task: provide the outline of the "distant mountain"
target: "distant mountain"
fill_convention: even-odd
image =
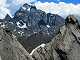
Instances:
[[[53,37],[58,34],[60,27],[64,25],[65,23],[64,17],[63,19],[61,16],[60,16],[56,14],[46,13],[45,12],[38,9],[34,6],[32,5],[25,4],[21,7],[20,8],[15,14],[13,18],[12,18],[8,15],[6,15],[5,19],[1,20],[0,21],[0,26],[6,29],[8,29],[13,32],[14,32],[14,33],[17,37],[17,38],[20,42],[29,52],[34,48],[43,43],[47,43],[50,42]]]

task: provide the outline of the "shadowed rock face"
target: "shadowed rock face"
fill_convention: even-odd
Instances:
[[[63,18],[60,16],[56,14],[46,13],[45,12],[38,9],[34,6],[26,4],[25,4],[21,7],[20,8],[15,14],[13,18],[9,18],[11,17],[8,15],[4,18],[6,19],[0,20],[1,25],[0,23],[0,25],[1,27],[6,28],[13,32],[17,37],[17,39],[24,47],[28,52],[31,52],[31,50],[43,43],[47,43],[50,42],[53,37],[58,34],[60,27],[64,25],[65,21],[64,18]]]

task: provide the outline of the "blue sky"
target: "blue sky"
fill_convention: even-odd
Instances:
[[[57,3],[62,2],[68,3],[79,4],[80,2],[80,0],[38,0],[36,1],[47,2],[53,2]]]

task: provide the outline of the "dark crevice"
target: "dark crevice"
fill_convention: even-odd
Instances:
[[[67,56],[66,52],[65,52],[58,48],[59,49],[55,49],[58,54],[60,58],[60,60],[68,60],[67,57]]]
[[[32,57],[34,60],[37,60],[35,56],[33,54]]]
[[[80,45],[80,42],[77,40],[79,40],[73,32],[72,33],[76,40],[79,45]]]

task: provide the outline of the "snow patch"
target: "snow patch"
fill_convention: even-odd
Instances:
[[[14,33],[16,30],[17,29],[14,29]]]
[[[25,25],[20,26],[20,24],[21,23],[17,22],[17,26],[20,28],[27,28],[26,23],[23,24]]]
[[[0,22],[1,25],[3,23],[1,22]]]
[[[45,25],[49,28],[50,28],[50,25]]]
[[[14,23],[12,22],[8,22],[12,24]]]
[[[5,28],[5,24],[4,24],[0,26],[3,28]]]
[[[30,8],[28,8],[27,11],[30,11]]]
[[[38,48],[43,47],[41,48],[45,47],[45,45],[44,43],[34,49],[32,51],[30,54],[31,56]]]
[[[13,38],[15,38],[17,37],[13,34],[12,33]]]
[[[26,10],[26,7],[22,7],[23,10]]]
[[[34,32],[35,35],[37,32]]]
[[[22,36],[24,32],[20,31],[18,33],[22,35],[20,36]]]

